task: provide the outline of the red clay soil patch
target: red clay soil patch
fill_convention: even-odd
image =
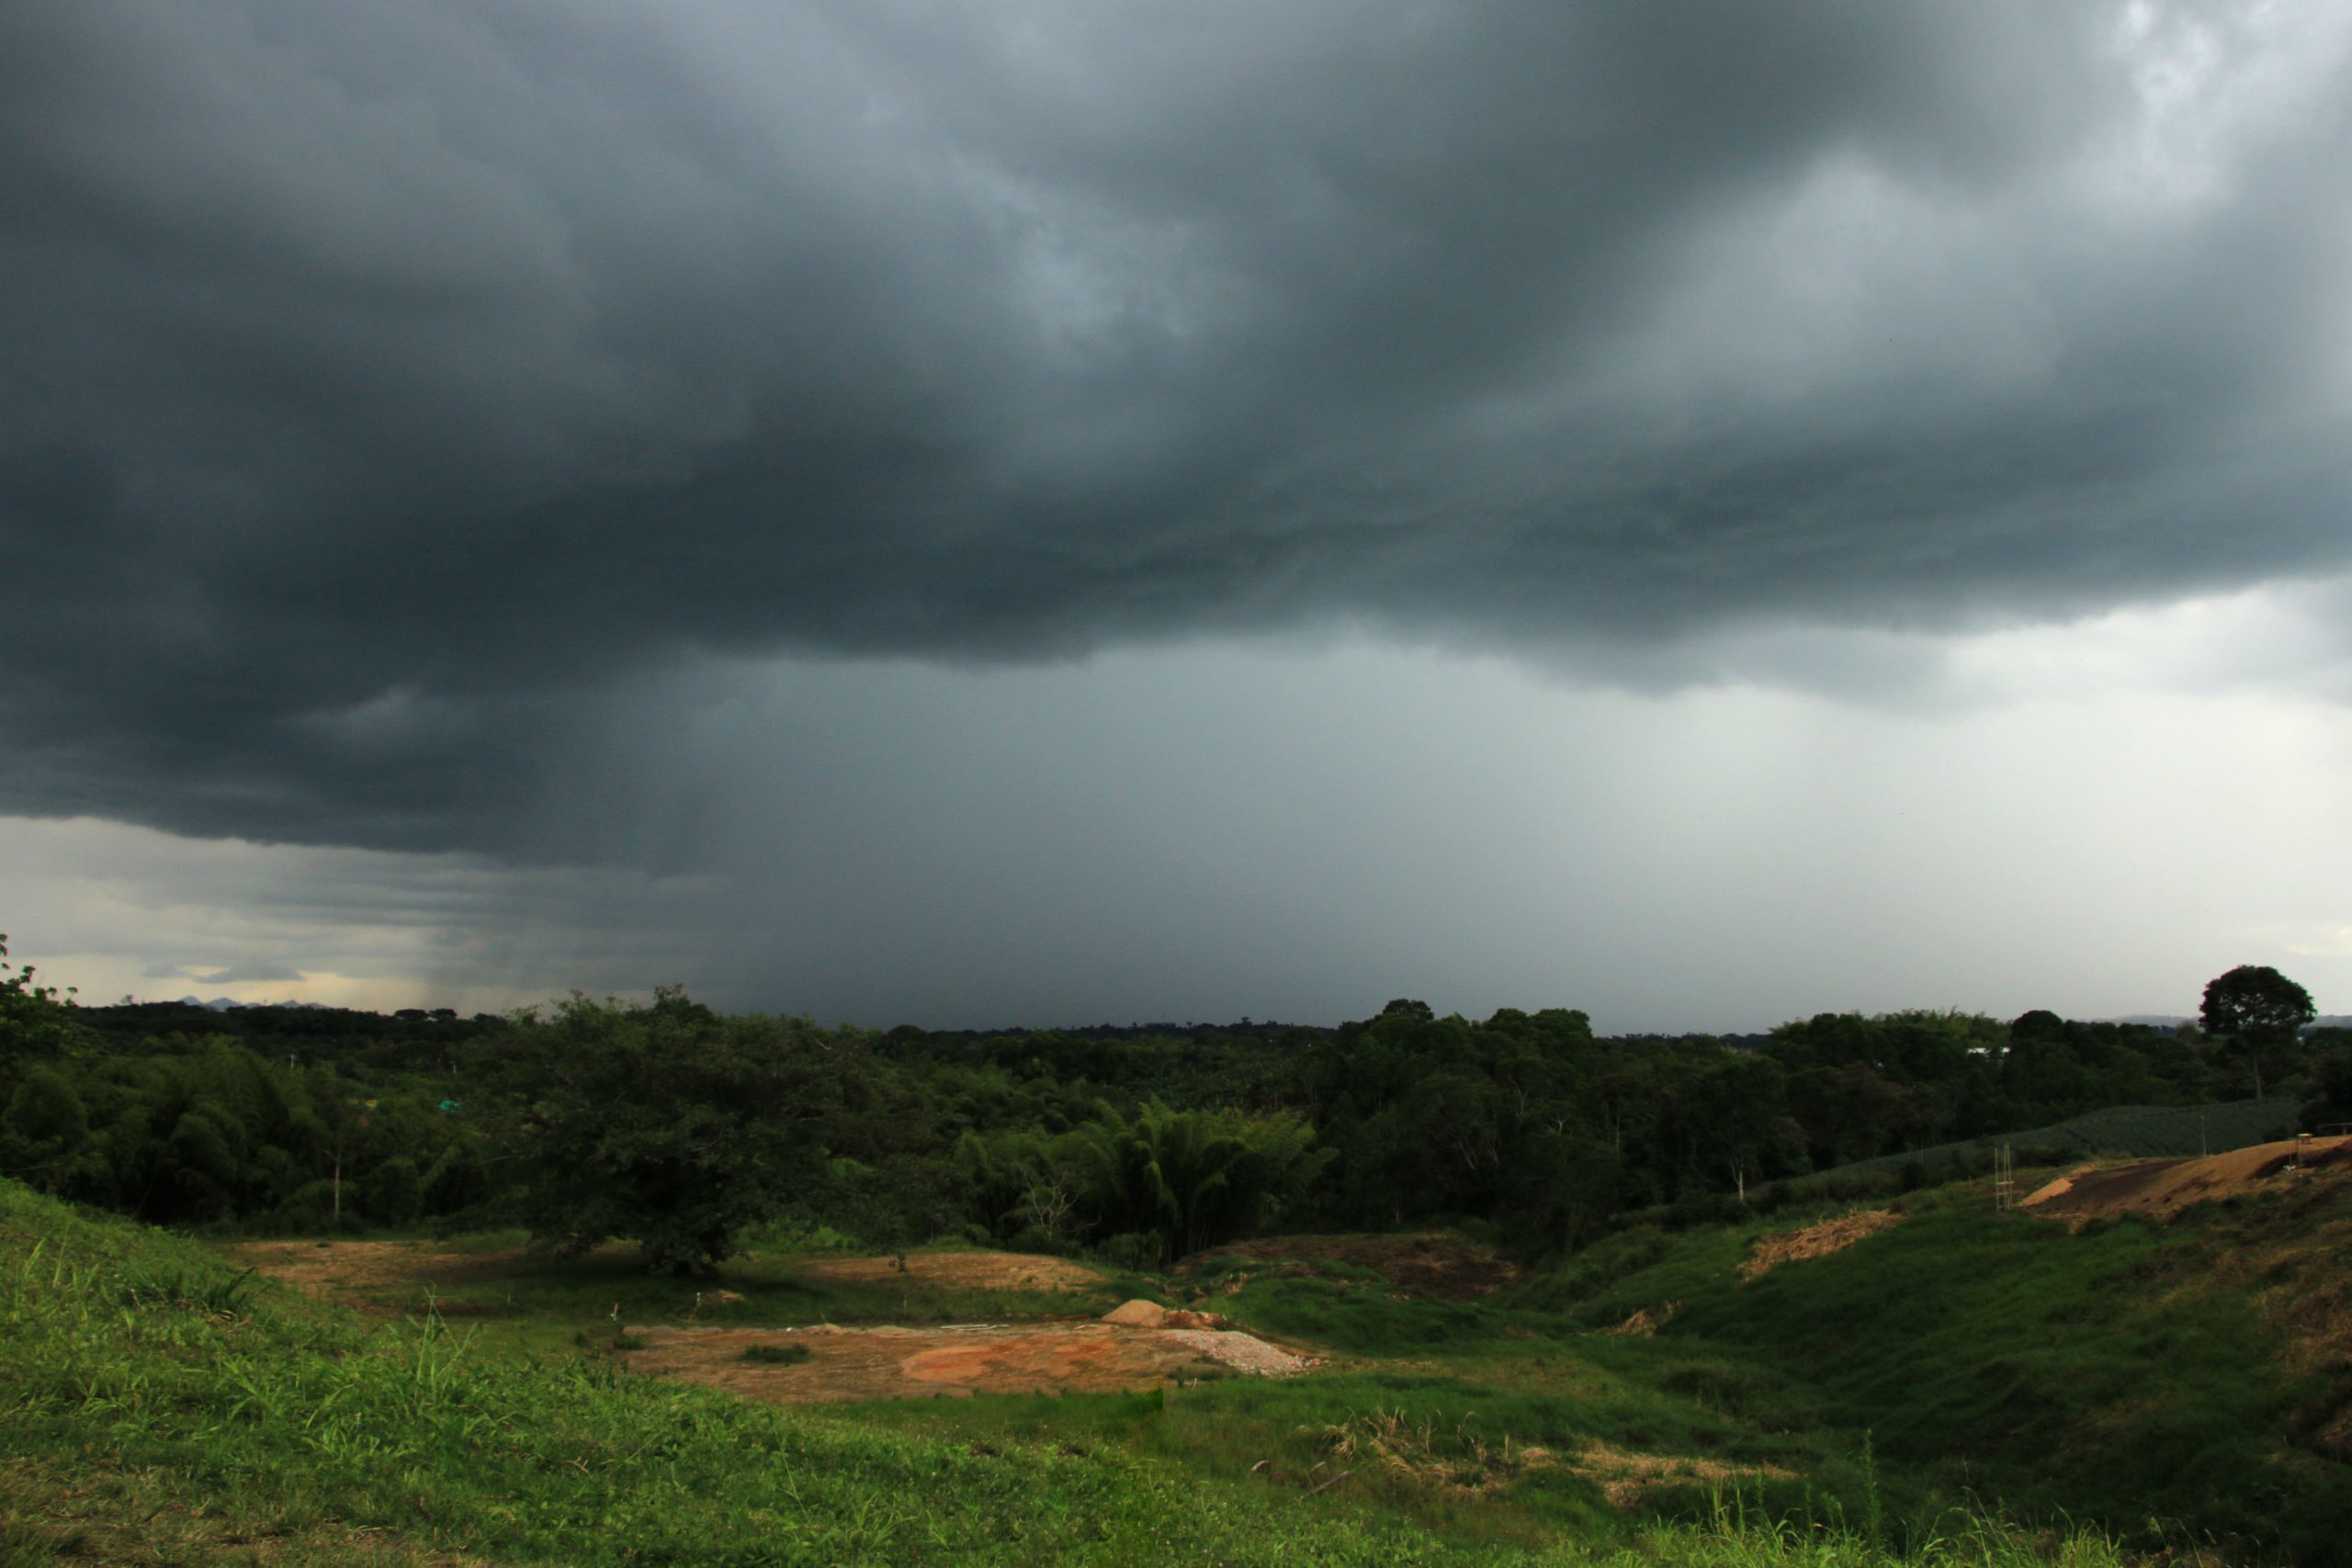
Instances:
[[[1193,1256],[1182,1268],[1187,1273],[1229,1259],[1334,1261],[1373,1271],[1407,1295],[1460,1301],[1482,1297],[1522,1279],[1523,1272],[1517,1264],[1490,1247],[1442,1232],[1390,1235],[1274,1237],[1234,1244]]]
[[[2041,1215],[2074,1223],[2133,1214],[2167,1222],[2196,1204],[2239,1196],[2281,1192],[2298,1182],[2324,1174],[2337,1179],[2352,1163],[2352,1137],[2305,1140],[2297,1169],[2298,1145],[2294,1140],[2273,1142],[2201,1158],[2144,1161],[2105,1168],[2086,1166],[2048,1183],[2023,1200],[2022,1206]]]
[[[1045,1256],[976,1251],[908,1254],[903,1258],[818,1258],[795,1263],[796,1272],[808,1279],[847,1282],[890,1283],[901,1280],[961,1289],[1003,1291],[1066,1291],[1088,1289],[1102,1283],[1100,1273],[1067,1259]]]
[[[1798,1230],[1761,1236],[1753,1244],[1748,1257],[1740,1264],[1739,1274],[1744,1280],[1756,1279],[1782,1264],[1832,1255],[1900,1223],[1901,1216],[1890,1209],[1858,1211]]]
[[[795,1404],[897,1398],[967,1397],[978,1393],[1122,1392],[1152,1387],[1165,1380],[1222,1373],[1227,1368],[1261,1375],[1292,1375],[1316,1363],[1246,1334],[1140,1330],[1097,1323],[1035,1326],[967,1325],[919,1330],[903,1328],[757,1330],[655,1327],[627,1330],[645,1347],[628,1354],[625,1364],[639,1373],[684,1379],[767,1402]],[[808,1359],[787,1366],[744,1360],[745,1351],[758,1346],[799,1346],[810,1351]]]

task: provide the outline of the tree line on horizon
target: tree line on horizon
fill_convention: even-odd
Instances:
[[[2305,1101],[2307,1122],[2352,1120],[2352,1031],[2304,1032],[2311,998],[2275,971],[2242,965],[2208,987],[2202,1030],[1921,1010],[1822,1015],[1781,1025],[1751,1049],[1705,1036],[1596,1036],[1582,1011],[1504,1010],[1476,1022],[1405,998],[1338,1028],[1244,1026],[1170,1035],[1111,1030],[974,1034],[821,1028],[804,1019],[719,1013],[669,987],[643,1005],[582,998],[505,1017],[325,1009],[210,1010],[168,1004],[80,1009],[0,961],[0,1172],[55,1194],[160,1223],[324,1234],[371,1227],[519,1225],[558,1253],[628,1237],[664,1269],[707,1268],[753,1235],[897,1248],[944,1235],[1146,1267],[1271,1228],[1375,1230],[1465,1222],[1529,1254],[1573,1249],[1625,1223],[1721,1213],[1795,1178],[1932,1145],[2037,1127],[2117,1104],[2193,1105],[2266,1092]]]

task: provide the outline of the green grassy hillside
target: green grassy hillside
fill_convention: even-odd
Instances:
[[[2242,1555],[2280,1551],[2307,1563],[2340,1561],[2344,1521],[2352,1518],[2352,1284],[2343,1262],[2352,1237],[2352,1186],[2339,1184],[2203,1207],[2166,1227],[2130,1220],[2074,1233],[2025,1213],[1996,1214],[1981,1192],[1950,1189],[1901,1201],[1901,1223],[1833,1255],[1784,1264],[1749,1281],[1738,1270],[1756,1237],[1804,1226],[1803,1218],[1672,1235],[1630,1232],[1516,1292],[1521,1308],[1557,1311],[1592,1329],[1645,1312],[1667,1325],[1640,1350],[1653,1382],[1707,1393],[1728,1416],[1822,1435],[1869,1432],[1891,1495],[1905,1507],[1970,1496],[1990,1497],[2030,1517],[2087,1518],[2142,1540],[2220,1540]]]
[[[838,1410],[817,1416],[621,1374],[603,1357],[525,1352],[424,1319],[362,1321],[237,1273],[198,1245],[118,1221],[93,1221],[10,1184],[0,1190],[0,1562],[605,1563],[1489,1563],[1531,1562],[1876,1568],[1889,1563],[2111,1566],[2116,1556],[2095,1539],[2019,1539],[1955,1520],[1947,1540],[1899,1557],[1853,1531],[1743,1521],[1736,1497],[1697,1523],[1623,1524],[1589,1508],[1587,1481],[1550,1481],[1581,1527],[1515,1536],[1452,1529],[1440,1500],[1472,1473],[1427,1464],[1430,1456],[1470,1452],[1473,1431],[1434,1391],[1570,1350],[1536,1342],[1447,1361],[1444,1344],[1402,1384],[1212,1385],[1230,1422],[1159,1422],[1178,1398],[969,1403],[956,1412],[979,1427],[957,1434]],[[1392,1488],[1326,1490],[1241,1466],[1250,1401],[1265,1405],[1255,1430],[1376,1470],[1383,1456],[1404,1456]],[[1166,1427],[1179,1434],[1158,1446],[1128,1437]],[[1576,1372],[1597,1391],[1621,1372]],[[1657,1397],[1627,1388],[1618,1396],[1636,1409]],[[1093,1441],[1090,1422],[1126,1436]]]

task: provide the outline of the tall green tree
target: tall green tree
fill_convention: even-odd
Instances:
[[[667,987],[648,1006],[595,1002],[576,994],[548,1020],[503,1032],[489,1050],[485,1072],[507,1097],[506,1151],[518,1190],[518,1206],[537,1245],[560,1255],[578,1255],[611,1238],[632,1240],[655,1272],[701,1273],[731,1255],[743,1227],[774,1215],[820,1168],[849,1084],[869,1070],[862,1053],[800,1020],[720,1016]]]
[[[2203,993],[2199,1022],[2208,1035],[2227,1040],[2252,1066],[2256,1099],[2263,1098],[2265,1059],[2274,1061],[2291,1051],[2298,1042],[2301,1029],[2313,1021],[2316,1010],[2308,991],[2270,966],[2241,964],[2209,982]]]

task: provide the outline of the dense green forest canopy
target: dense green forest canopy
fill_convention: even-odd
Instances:
[[[1442,1017],[1408,998],[1336,1028],[1254,1023],[976,1032],[820,1027],[804,1019],[722,1015],[670,988],[645,1005],[582,998],[508,1016],[147,1003],[77,1008],[22,969],[0,969],[0,1171],[57,1194],[160,1222],[308,1231],[421,1224],[522,1224],[557,1251],[628,1237],[665,1269],[707,1267],[761,1225],[896,1247],[946,1235],[1148,1264],[1267,1229],[1376,1229],[1469,1222],[1532,1255],[1577,1248],[1634,1216],[1713,1213],[1804,1174],[2057,1122],[2112,1104],[2179,1106],[2245,1098],[2256,1081],[2305,1102],[2307,1121],[2352,1119],[2352,1037],[2342,1031],[2222,1035],[2029,1013],[2008,1022],[1957,1011],[1817,1015],[1734,1043],[1713,1036],[1600,1036],[1576,1010]]]

